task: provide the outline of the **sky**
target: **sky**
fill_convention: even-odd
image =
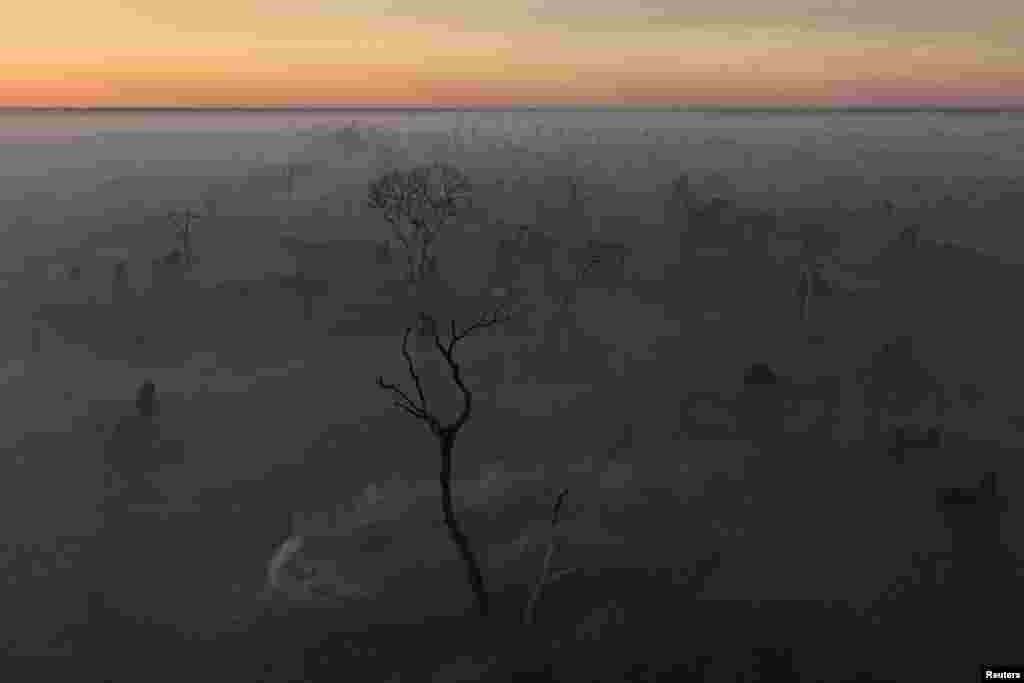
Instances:
[[[0,106],[529,106],[533,105],[690,106],[1024,106],[1024,3],[1020,0],[708,0],[432,0],[36,0],[6,5],[0,23]]]

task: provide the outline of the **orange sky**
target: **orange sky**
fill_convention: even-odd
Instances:
[[[948,7],[932,0],[701,0],[695,2],[583,0],[471,1],[368,0],[42,0],[6,6],[0,30],[0,106],[403,105],[659,104],[818,105],[859,104],[1024,105],[1024,4],[1018,0],[977,0]]]

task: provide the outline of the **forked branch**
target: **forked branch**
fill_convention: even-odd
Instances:
[[[512,319],[510,314],[499,308],[491,312],[483,314],[479,319],[460,332],[457,331],[455,321],[451,321],[448,343],[444,343],[437,331],[438,326],[434,325],[434,335],[435,345],[447,364],[453,381],[461,393],[463,400],[462,408],[451,428],[456,431],[464,425],[471,415],[473,403],[472,395],[465,383],[459,363],[454,358],[455,347],[458,342],[477,331],[502,324]]]

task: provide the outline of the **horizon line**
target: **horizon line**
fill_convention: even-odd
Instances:
[[[819,113],[842,112],[875,113],[1024,113],[1024,104],[1007,106],[877,105],[846,105],[840,106],[818,105],[775,106],[709,105],[535,105],[497,106],[363,105],[293,105],[271,106],[266,105],[206,106],[33,106],[0,106],[0,113],[16,112],[111,112],[224,113],[267,112],[292,113],[373,112],[485,112],[503,113],[574,111],[642,111],[730,113]]]

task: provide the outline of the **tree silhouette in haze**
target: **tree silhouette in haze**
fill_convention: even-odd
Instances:
[[[460,170],[450,164],[435,163],[417,166],[407,171],[393,170],[385,173],[369,184],[367,205],[382,212],[385,219],[390,225],[395,239],[405,252],[407,262],[405,276],[407,283],[417,284],[436,274],[437,266],[434,246],[444,226],[468,205],[472,188],[468,179]]]
[[[947,404],[946,388],[917,357],[914,339],[906,335],[900,335],[889,341],[873,353],[869,365],[857,371],[858,381],[864,388],[866,406],[871,414],[871,428],[875,435],[885,437],[893,430],[898,430],[909,422],[916,422],[914,415],[930,405],[931,410],[927,411],[931,424],[927,426],[940,428],[931,438],[938,444],[941,439],[941,429]]]
[[[377,386],[393,394],[394,405],[425,424],[435,439],[439,450],[440,462],[439,479],[443,520],[451,540],[457,550],[466,570],[468,582],[473,593],[477,611],[480,616],[488,616],[490,600],[478,559],[467,536],[462,529],[454,509],[452,497],[452,463],[455,444],[460,431],[472,416],[473,396],[463,378],[461,366],[455,358],[456,344],[475,332],[507,322],[512,316],[499,310],[482,316],[475,322],[461,331],[457,330],[455,320],[451,321],[447,339],[443,340],[436,320],[424,313],[421,317],[426,318],[436,349],[445,362],[452,380],[461,395],[462,406],[454,421],[445,422],[430,408],[419,373],[408,349],[409,337],[413,330],[407,327],[403,336],[402,351],[416,394],[411,395],[395,384],[386,382],[378,375]]]
[[[140,386],[137,392],[136,405],[139,415],[143,417],[154,417],[157,408],[156,395],[156,388],[154,382],[147,379]]]
[[[176,229],[176,235],[181,244],[181,254],[187,267],[193,265],[194,259],[192,245],[192,229],[194,222],[202,217],[199,213],[190,209],[182,211],[172,211],[168,213],[168,219]]]

